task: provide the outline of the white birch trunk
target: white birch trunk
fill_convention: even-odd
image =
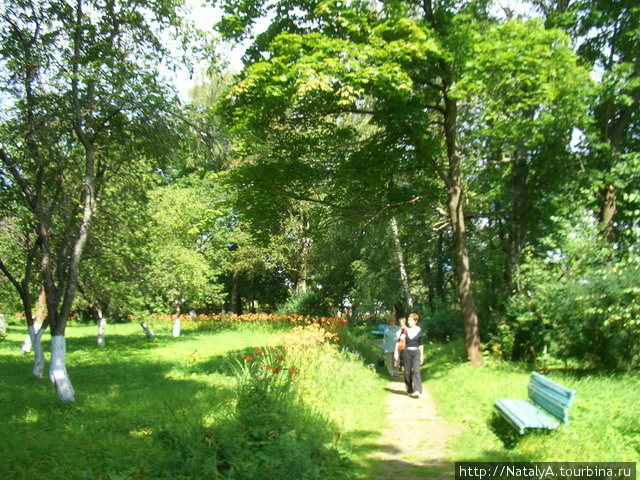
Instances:
[[[39,291],[38,300],[38,306],[36,316],[34,323],[35,330],[36,334],[40,329],[45,318],[46,314],[46,296],[45,291],[43,286],[41,286]],[[22,344],[21,350],[23,354],[27,354],[31,352],[32,344],[31,335],[29,334]],[[41,370],[40,377],[43,375]]]
[[[66,403],[72,403],[75,401],[74,390],[67,372],[65,355],[66,353],[66,340],[64,336],[58,335],[54,335],[51,341],[51,361],[49,373],[50,380],[56,391],[61,402]]]
[[[173,330],[172,334],[174,338],[176,338],[180,336],[180,332],[181,326],[180,320],[181,306],[181,302],[178,298],[175,302],[175,306],[176,306]]]
[[[398,260],[402,283],[407,305],[407,313],[413,313],[413,302],[410,290],[409,282],[405,264],[403,254],[396,218],[392,216],[391,224]]]
[[[181,316],[177,315],[174,320],[173,331],[172,333],[174,338],[176,338],[180,336],[181,326],[181,322],[180,317]]]
[[[29,334],[25,339],[21,347],[21,350],[22,354],[27,354],[31,352],[32,344],[31,338]]]
[[[154,334],[146,323],[147,322],[142,322],[141,325],[146,336],[150,339],[151,339],[155,338],[155,334]]]
[[[28,336],[29,346],[29,350],[25,351],[23,346],[23,353],[28,353],[32,346],[35,358],[32,373],[35,378],[42,378],[44,372],[45,362],[44,352],[42,346],[41,339],[44,332],[40,324],[35,324],[28,327],[29,337]]]
[[[98,318],[98,330],[97,343],[98,347],[102,347],[101,348],[105,346],[105,331],[106,321],[103,317],[102,312],[99,308],[97,312]]]

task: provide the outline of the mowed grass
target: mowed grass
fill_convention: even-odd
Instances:
[[[233,330],[206,332],[185,331],[179,339],[172,338],[169,327],[156,331],[157,338],[148,340],[137,323],[107,326],[106,348],[96,347],[96,326],[70,326],[67,330],[67,368],[76,392],[76,403],[69,405],[60,404],[48,378],[37,379],[31,376],[33,355],[22,355],[19,348],[26,337],[26,327],[12,325],[6,338],[0,342],[0,409],[0,479],[144,479],[159,478],[157,466],[170,454],[171,445],[162,441],[163,432],[178,425],[214,425],[229,419],[237,394],[236,382],[229,363],[258,348],[274,342],[283,334],[283,330],[267,325],[238,326]],[[330,418],[339,419],[342,435],[340,442],[355,476],[367,469],[366,453],[375,448],[380,429],[384,427],[383,400],[385,379],[367,371],[364,361],[357,365],[351,357],[349,368],[363,369],[362,374],[353,375],[361,385],[344,385],[326,373],[326,386],[314,387],[326,391],[330,404],[321,406]],[[48,363],[49,337],[47,332],[43,342]],[[368,392],[361,398],[357,392]]]
[[[33,355],[22,355],[19,349],[26,335],[26,327],[11,325],[8,336],[0,342],[0,459],[0,479],[121,479],[202,478],[197,476],[174,476],[161,466],[179,448],[188,448],[192,432],[208,431],[199,427],[229,424],[239,390],[230,364],[279,339],[285,330],[269,325],[237,325],[233,329],[214,332],[184,331],[180,338],[172,339],[169,325],[156,328],[157,339],[148,340],[137,324],[108,325],[106,349],[96,347],[96,326],[70,326],[67,331],[67,367],[76,391],[76,404],[61,405],[47,378],[36,379],[31,376]],[[636,374],[612,375],[554,369],[544,371],[549,377],[577,391],[576,401],[570,412],[571,424],[552,432],[531,432],[519,437],[494,410],[493,403],[498,397],[525,398],[531,370],[527,367],[488,360],[482,369],[467,365],[460,343],[428,345],[423,377],[443,418],[461,424],[463,432],[451,439],[454,453],[450,461],[545,461],[640,462],[640,377]],[[384,409],[387,378],[366,367],[377,353],[366,350],[367,341],[352,345],[339,355],[321,355],[306,362],[304,405],[338,426],[339,437],[333,440],[347,460],[344,474],[336,478],[370,478],[372,464],[367,454],[380,449],[380,432],[388,427]],[[166,442],[165,432],[185,441],[177,446]],[[44,341],[45,351],[49,352],[49,334]]]
[[[106,348],[101,349],[96,346],[96,327],[69,327],[67,331],[67,367],[76,392],[76,404],[61,405],[47,377],[38,380],[30,375],[34,356],[20,354],[20,346],[26,335],[26,329],[12,326],[7,338],[0,343],[0,410],[3,420],[0,424],[0,448],[3,460],[0,464],[0,478],[45,478],[50,479],[89,478],[102,472],[129,472],[132,476],[135,466],[142,468],[163,453],[159,445],[152,441],[153,433],[175,415],[215,417],[234,397],[234,381],[224,369],[225,359],[239,354],[243,350],[265,344],[276,339],[280,333],[274,330],[230,331],[204,335],[189,334],[177,339],[161,334],[154,340],[147,340],[138,324],[107,326]],[[48,334],[44,342],[45,352],[49,350]]]
[[[498,415],[493,405],[497,398],[527,398],[527,388],[532,368],[488,360],[482,368],[475,368],[460,361],[464,354],[461,343],[452,343],[447,345],[431,345],[424,374],[429,388],[436,401],[439,413],[449,420],[463,424],[463,432],[453,440],[457,461],[541,461],[640,462],[640,377],[637,373],[615,375],[574,370],[550,369],[540,371],[556,382],[577,391],[576,400],[570,411],[570,424],[552,432],[531,431],[521,436]]]

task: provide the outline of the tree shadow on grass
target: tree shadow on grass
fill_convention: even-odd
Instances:
[[[396,478],[406,480],[431,479],[440,479],[447,480],[454,479],[455,475],[455,463],[444,461],[419,461],[413,462],[401,460],[376,460],[371,463],[371,472],[367,477],[368,480],[386,480],[390,478]]]
[[[20,352],[24,339],[20,340],[12,337],[7,337],[0,340],[0,354],[7,352],[7,353]]]
[[[48,378],[37,379],[29,375],[32,358],[17,356],[0,356],[0,370],[10,374],[0,376],[0,436],[4,441],[0,478],[39,478],[43,479],[66,478],[97,478],[147,468],[165,448],[154,440],[168,423],[183,422],[199,423],[204,417],[217,415],[233,395],[233,389],[229,385],[203,381],[198,376],[176,375],[176,364],[147,354],[136,357],[135,352],[145,348],[145,339],[118,338],[114,335],[110,343],[112,350],[98,349],[91,341],[92,352],[80,352],[67,367],[76,392],[76,402],[70,405],[60,404]],[[71,348],[78,351],[89,345],[88,340],[70,339]],[[48,452],[33,463],[32,452]],[[93,356],[94,351],[100,353],[99,363]],[[121,478],[135,478],[127,475]]]
[[[97,349],[96,352],[106,351],[116,351],[120,353],[145,350],[150,350],[158,347],[158,342],[162,342],[161,338],[150,339],[146,337],[141,333],[140,335],[120,334],[107,334],[105,341],[105,347],[97,347],[97,336],[69,337],[66,338],[67,349],[72,352],[83,350],[88,350]]]
[[[366,431],[357,431],[349,434],[346,440],[352,444],[352,448],[359,458],[366,459],[360,466],[359,478],[364,478],[368,480],[386,480],[390,478],[396,478],[405,480],[424,479],[454,479],[454,462],[444,460],[422,459],[408,459],[400,458],[403,450],[396,445],[380,443],[380,432]],[[408,437],[406,441],[412,441]]]

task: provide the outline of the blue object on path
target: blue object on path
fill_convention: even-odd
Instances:
[[[376,336],[382,336],[384,335],[384,331],[389,327],[389,324],[378,324],[377,329],[372,331],[371,333]]]

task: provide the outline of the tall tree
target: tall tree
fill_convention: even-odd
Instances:
[[[278,13],[267,30],[258,37],[246,55],[247,65],[240,81],[231,91],[227,101],[240,142],[237,151],[245,160],[243,168],[260,172],[280,187],[279,195],[328,205],[338,209],[378,213],[408,204],[423,208],[441,207],[450,228],[451,250],[468,359],[475,365],[481,365],[479,324],[472,282],[466,215],[476,153],[468,149],[467,134],[478,128],[468,108],[470,92],[459,86],[474,79],[475,45],[497,20],[489,15],[489,3],[481,1],[427,2],[393,1],[373,6],[368,2],[305,3],[301,2],[247,3],[239,15],[230,3],[222,3],[229,15],[219,24],[220,31],[230,37],[243,38],[259,16],[272,9]],[[513,266],[524,245],[526,205],[517,193],[526,183],[525,167],[530,154],[524,141],[504,147],[515,160],[513,174],[513,229],[510,236]],[[547,112],[540,95],[527,96],[526,88],[521,95],[530,105],[514,100],[520,126]],[[506,84],[501,94],[508,96],[503,104],[486,102],[478,107],[489,117],[501,118],[499,110],[510,102]],[[556,39],[561,46],[563,41],[558,37],[535,45],[544,60],[553,54]],[[522,32],[505,30],[501,46],[510,53],[509,46]],[[524,88],[529,70],[524,62],[513,65]],[[495,49],[497,69],[509,68],[509,58]],[[561,80],[554,74],[543,88],[553,88]],[[370,126],[366,130],[354,128],[353,117]],[[244,184],[258,190],[261,182],[255,177]]]
[[[114,172],[139,155],[161,155],[171,137],[162,112],[167,110],[170,96],[157,71],[158,62],[167,52],[160,39],[161,31],[180,28],[181,1],[166,0],[150,4],[136,0],[119,1],[79,0],[72,3],[53,0],[35,3],[25,0],[3,5],[1,15],[0,50],[2,57],[2,89],[11,107],[2,127],[10,134],[3,138],[0,157],[3,181],[7,189],[17,193],[29,214],[33,242],[38,248],[39,266],[46,294],[47,316],[43,328],[50,327],[52,337],[50,379],[61,401],[74,402],[74,391],[66,369],[65,354],[65,330],[78,284],[80,262],[105,183]],[[15,281],[28,307],[32,293]],[[32,327],[33,317],[27,314],[27,321]],[[34,254],[27,263],[33,268]]]
[[[539,20],[510,20],[499,25],[495,25],[476,35],[467,75],[456,86],[467,99],[464,117],[469,120],[465,135],[465,150],[477,157],[474,177],[479,178],[474,187],[475,210],[490,211],[501,218],[505,231],[505,282],[510,292],[515,288],[513,280],[521,262],[524,247],[531,244],[531,231],[542,235],[550,217],[564,207],[564,193],[580,174],[580,163],[570,149],[574,128],[586,124],[587,101],[591,86],[588,71],[582,67],[569,42],[569,38],[558,29],[545,29]]]
[[[390,172],[427,170],[439,182],[452,232],[451,250],[454,261],[468,358],[475,366],[482,363],[478,322],[473,294],[463,206],[462,154],[459,143],[458,99],[452,94],[468,45],[467,26],[483,16],[482,10],[463,3],[457,7],[432,3],[388,2],[374,11],[367,2],[320,4],[273,5],[281,14],[248,52],[252,63],[246,70],[244,78],[230,94],[238,131],[247,133],[246,138],[265,146],[263,150],[251,149],[252,161],[276,172],[286,172],[288,191],[295,196],[330,203],[342,201],[341,208],[355,207],[364,201],[375,205],[381,190],[389,189],[386,181]],[[253,4],[245,16],[229,15],[221,24],[222,33],[241,36],[255,13],[262,11]],[[370,135],[361,135],[344,121],[350,116],[359,116],[375,127]],[[327,174],[331,175],[331,191],[318,198],[317,182]],[[428,192],[419,191],[413,196],[404,196],[403,201],[416,201]],[[340,188],[350,193],[338,196]]]
[[[596,167],[599,171],[599,216],[605,239],[611,243],[616,241],[616,222],[619,217],[618,209],[621,193],[628,193],[634,189],[631,179],[638,176],[638,154],[634,146],[639,130],[638,108],[640,100],[640,12],[636,3],[628,0],[578,2],[580,13],[578,31],[583,41],[577,51],[603,74],[598,89],[598,99],[593,109],[593,117],[598,135],[591,144]]]
[[[150,193],[151,200],[149,206],[152,223],[145,228],[150,239],[148,243],[152,260],[145,273],[145,290],[154,301],[151,306],[156,310],[164,311],[168,309],[175,312],[174,327],[174,336],[180,336],[180,316],[182,312],[182,304],[187,301],[192,305],[209,300],[216,300],[221,287],[215,277],[221,273],[220,263],[221,258],[207,258],[207,251],[212,243],[219,243],[217,237],[221,232],[207,229],[212,225],[210,218],[216,216],[212,192],[204,182],[193,183],[193,178],[185,177],[169,185],[161,186]]]
[[[637,140],[640,126],[639,108],[640,96],[640,13],[636,2],[629,0],[536,0],[532,3],[543,12],[549,26],[565,28],[573,37],[579,54],[590,68],[597,83],[595,100],[591,107],[592,126],[585,130],[588,167],[596,197],[598,215],[604,238],[611,244],[620,240],[620,234],[633,224],[638,203],[635,197],[637,179],[640,174]]]
[[[413,300],[410,289],[409,278],[407,272],[406,261],[405,263],[402,244],[399,233],[397,218],[394,216],[391,220],[391,228],[397,257],[398,261],[398,265],[402,282],[406,305],[406,309],[410,313],[414,311],[414,307]]]

